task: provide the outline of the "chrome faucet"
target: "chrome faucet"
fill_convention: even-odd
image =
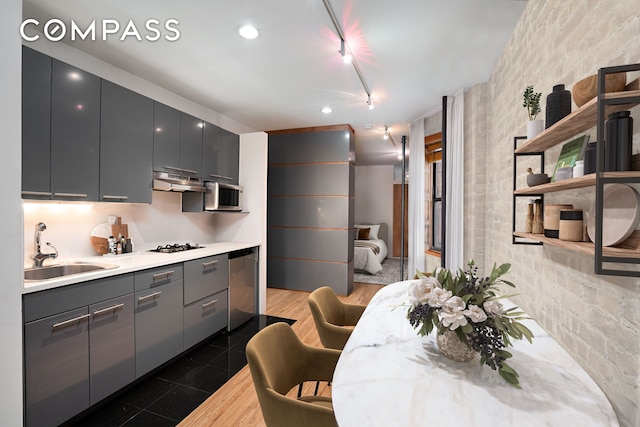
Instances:
[[[40,239],[42,231],[46,230],[46,225],[40,221],[35,227],[34,244],[34,253],[31,257],[34,262],[34,267],[42,267],[43,263],[46,259],[52,258],[56,258],[58,255],[58,251],[51,243],[47,242],[46,245],[54,249],[54,253],[42,253],[41,248]]]

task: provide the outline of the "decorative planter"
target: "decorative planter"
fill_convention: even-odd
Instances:
[[[472,360],[477,353],[461,342],[454,331],[447,330],[442,333],[437,333],[436,340],[440,353],[453,360],[461,362],[466,362]]]
[[[544,130],[544,121],[540,119],[536,119],[538,120],[533,120],[528,122],[527,127],[527,139],[531,139],[538,135],[539,134]]]
[[[571,113],[571,92],[565,89],[564,84],[561,84],[553,86],[553,91],[546,97],[545,118],[545,129],[550,127],[557,122],[566,116]]]

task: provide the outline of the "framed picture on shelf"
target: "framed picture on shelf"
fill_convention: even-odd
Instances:
[[[575,166],[576,161],[584,159],[584,153],[589,139],[589,135],[585,134],[574,139],[564,144],[562,148],[555,167],[552,177],[551,182],[556,182],[556,173],[559,168],[566,167],[571,167]]]

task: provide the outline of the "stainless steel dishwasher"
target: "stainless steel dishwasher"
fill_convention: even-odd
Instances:
[[[228,331],[233,330],[247,321],[255,315],[255,311],[257,287],[257,269],[258,255],[257,248],[249,248],[235,251],[229,253],[229,284]]]

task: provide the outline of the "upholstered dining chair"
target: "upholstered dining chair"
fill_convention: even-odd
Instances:
[[[317,330],[321,341],[324,347],[333,349],[342,350],[351,334],[354,327],[367,306],[345,303],[340,301],[332,288],[326,286],[317,289],[310,294],[308,301]]]
[[[320,396],[303,396],[297,398],[286,396],[295,386],[307,381],[331,381],[340,353],[340,351],[309,346],[301,342],[291,327],[287,323],[279,322],[268,326],[253,336],[246,346],[246,355],[264,419],[266,427],[314,427],[337,426],[330,397]]]

